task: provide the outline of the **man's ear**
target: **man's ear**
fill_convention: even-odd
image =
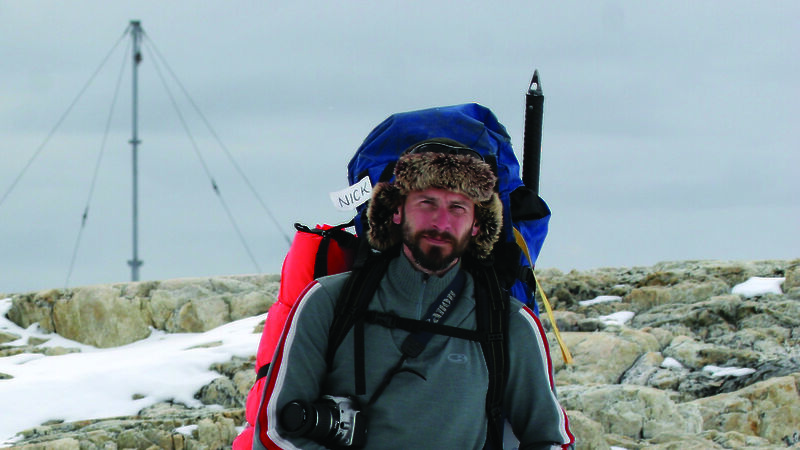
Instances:
[[[402,223],[402,205],[396,208],[394,214],[393,212],[392,221],[393,223],[399,225]]]
[[[480,226],[476,223],[478,222],[476,220],[473,224],[472,229],[472,235],[474,238],[478,234],[480,230]]]

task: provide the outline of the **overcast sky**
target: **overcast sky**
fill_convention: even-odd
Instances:
[[[0,293],[131,280],[127,262],[132,256],[131,92],[130,35],[124,34],[131,20],[140,20],[146,36],[139,73],[139,252],[142,280],[257,272],[278,273],[293,223],[336,223],[350,218],[332,207],[327,193],[346,187],[346,162],[372,128],[392,113],[474,101],[491,108],[506,127],[521,157],[524,97],[533,69],[539,68],[545,96],[541,194],[553,211],[550,231],[537,266],[562,269],[646,265],[667,260],[704,259],[744,260],[800,257],[800,132],[797,125],[800,107],[800,3],[792,1],[552,2],[402,1],[283,2],[261,1],[40,1],[0,0],[0,199]],[[184,88],[281,226],[274,223],[183,94]],[[212,190],[209,174],[219,187],[224,205]],[[89,215],[81,235],[81,218],[88,203]],[[93,191],[91,180],[103,149]]]

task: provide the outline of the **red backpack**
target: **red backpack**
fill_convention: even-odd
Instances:
[[[302,297],[303,291],[313,280],[322,276],[345,272],[352,267],[358,238],[344,229],[352,224],[335,225],[318,225],[313,229],[300,224],[295,224],[296,233],[282,266],[280,288],[276,301],[270,308],[258,348],[255,366],[257,373],[257,378],[247,397],[245,414],[248,423],[245,429],[233,442],[233,450],[252,449],[254,427],[267,373],[287,318],[296,300]]]

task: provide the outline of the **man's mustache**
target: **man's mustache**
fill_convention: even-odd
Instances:
[[[441,232],[434,230],[424,230],[420,232],[421,236],[435,239],[449,242],[454,243],[456,240],[455,236],[450,233],[446,232]]]

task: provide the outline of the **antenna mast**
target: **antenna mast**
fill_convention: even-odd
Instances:
[[[132,209],[132,242],[133,250],[132,259],[127,262],[131,269],[131,281],[139,281],[139,269],[143,262],[138,257],[138,146],[141,142],[138,138],[138,66],[142,59],[141,54],[140,46],[142,30],[140,25],[140,21],[131,21],[130,25],[133,42],[132,105],[132,139],[129,141],[132,146],[132,194],[133,198]]]

